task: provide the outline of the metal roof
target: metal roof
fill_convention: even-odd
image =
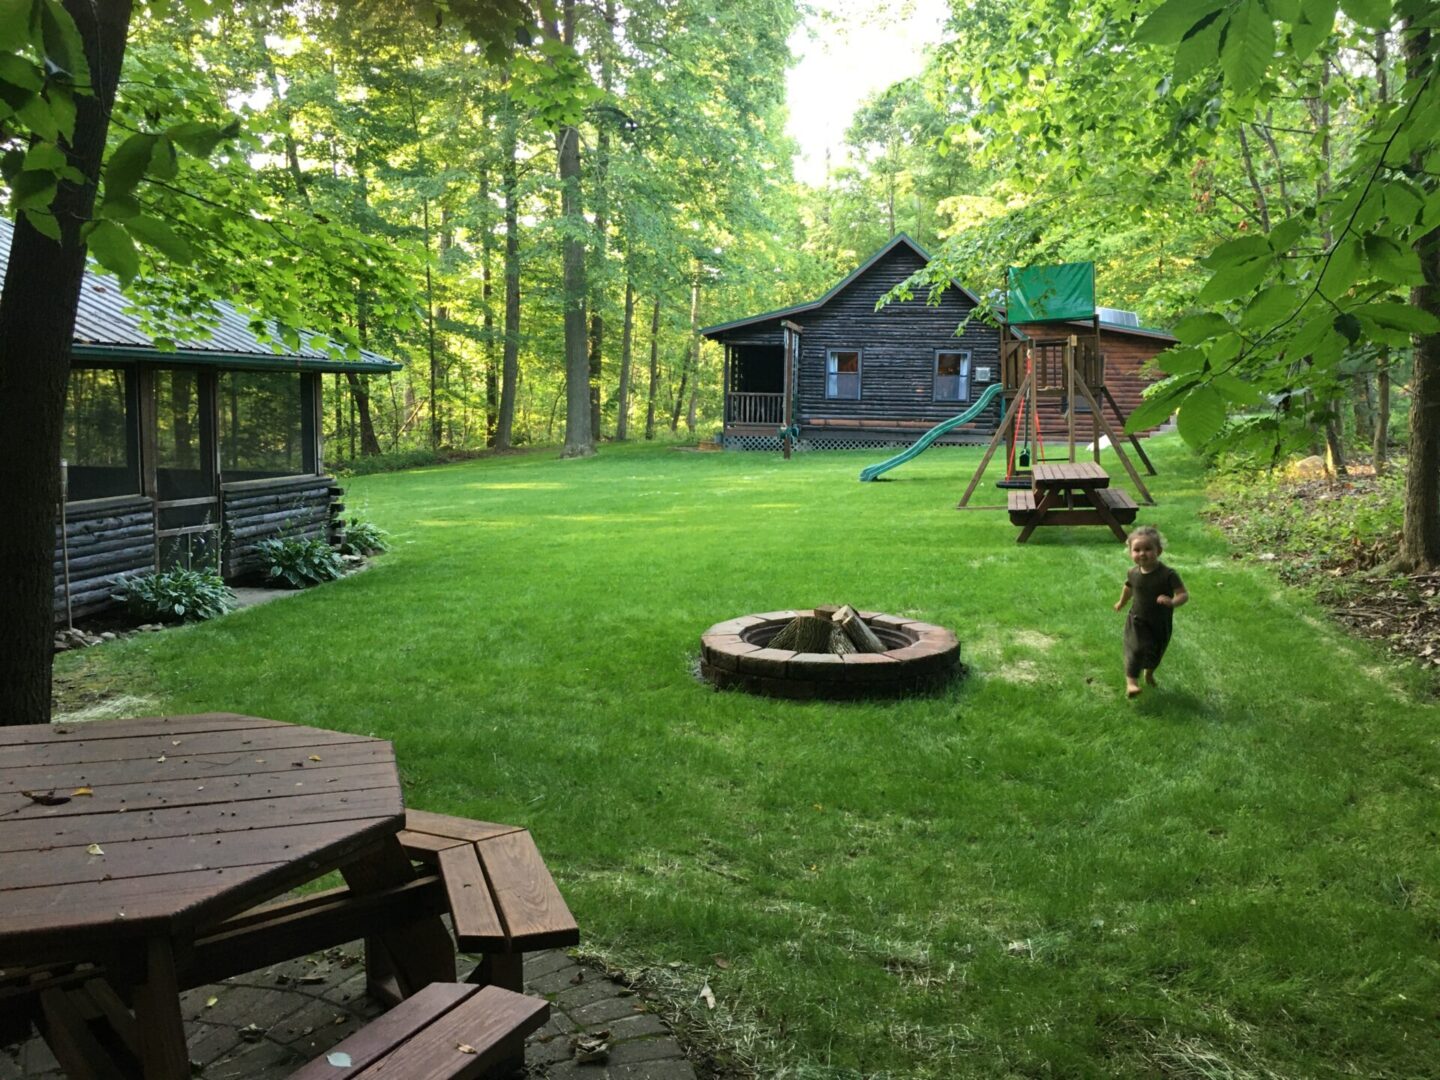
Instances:
[[[703,336],[709,337],[732,329],[815,310],[823,306],[867,271],[883,257],[902,244],[909,248],[927,264],[931,261],[930,255],[905,233],[899,233],[873,255],[817,300],[770,312],[703,328],[698,332]],[[950,283],[974,304],[980,304],[978,296],[953,279]]]
[[[250,320],[228,303],[214,300],[211,305],[217,321],[210,336],[176,340],[175,347],[162,349],[142,328],[140,318],[122,292],[118,280],[90,264],[85,271],[76,320],[72,353],[75,359],[117,362],[147,361],[162,364],[200,364],[234,369],[374,373],[400,370],[401,365],[378,354],[361,349],[359,359],[337,358],[329,351],[329,338],[302,332],[303,347],[295,351],[260,339],[250,327]],[[14,224],[0,217],[0,277],[8,265]]]

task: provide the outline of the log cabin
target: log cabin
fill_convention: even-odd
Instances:
[[[777,450],[787,429],[812,450],[906,446],[935,425],[960,414],[1000,377],[1000,330],[975,320],[958,338],[954,331],[980,302],[975,293],[956,281],[931,305],[924,294],[875,309],[881,297],[929,263],[930,256],[906,234],[899,234],[818,300],[704,328],[700,334],[723,345],[725,401],[722,444],[731,449]],[[1160,376],[1142,368],[1177,340],[1164,331],[1142,328],[1130,314],[1101,308],[1100,337],[1108,387],[1123,410],[1133,409],[1146,382]],[[985,443],[1001,419],[999,402],[980,416],[940,439],[941,444]],[[1020,327],[1035,337],[1096,332],[1090,325]],[[1053,406],[1040,411],[1045,433],[1064,438],[1063,412]],[[787,349],[794,389],[787,415]]]
[[[401,365],[369,351],[347,359],[325,339],[303,334],[301,347],[278,352],[252,330],[249,319],[228,303],[213,304],[214,331],[161,348],[146,329],[146,321],[125,299],[115,278],[90,268],[82,283],[67,388],[60,463],[65,494],[56,536],[54,609],[58,620],[108,608],[117,579],[175,565],[217,567],[226,578],[242,577],[260,568],[256,545],[270,537],[322,537],[335,544],[342,539],[340,488],[324,468],[321,416],[323,373],[377,374],[398,370]],[[8,263],[13,224],[0,219],[0,275]]]

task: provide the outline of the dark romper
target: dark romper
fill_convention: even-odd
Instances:
[[[1157,604],[1156,598],[1161,595],[1173,596],[1184,587],[1178,574],[1163,563],[1158,563],[1150,574],[1143,574],[1137,566],[1129,571],[1126,582],[1133,594],[1124,630],[1125,673],[1128,678],[1137,678],[1143,670],[1154,670],[1160,664],[1171,637],[1173,621],[1173,609]]]

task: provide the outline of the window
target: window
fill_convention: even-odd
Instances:
[[[963,402],[969,400],[970,355],[969,351],[936,351],[935,356],[933,400],[942,401]]]
[[[212,451],[214,436],[201,405],[202,391],[200,374],[189,369],[156,369],[153,378],[155,409],[156,493],[161,500],[198,498],[215,494],[206,456]]]
[[[130,374],[118,369],[73,368],[68,378],[61,455],[67,463],[69,501],[74,501],[137,493],[140,489],[138,461],[138,430]]]
[[[830,350],[827,355],[826,384],[826,398],[856,400],[860,399],[861,355],[859,351],[847,350]]]
[[[232,481],[301,474],[312,471],[307,462],[302,377],[299,373],[265,373],[234,371],[221,374],[219,389],[221,467],[225,481]]]

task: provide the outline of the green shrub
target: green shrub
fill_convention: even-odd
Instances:
[[[266,579],[279,578],[292,588],[302,588],[339,578],[343,572],[344,565],[339,553],[322,539],[272,538],[260,542],[257,547],[267,566]]]
[[[112,595],[137,618],[146,622],[160,621],[164,622],[203,621],[226,613],[234,609],[237,603],[235,594],[215,571],[177,568],[123,579]]]
[[[388,534],[373,523],[358,517],[352,517],[345,523],[345,538],[340,548],[341,554],[367,556],[382,553],[389,550]]]

